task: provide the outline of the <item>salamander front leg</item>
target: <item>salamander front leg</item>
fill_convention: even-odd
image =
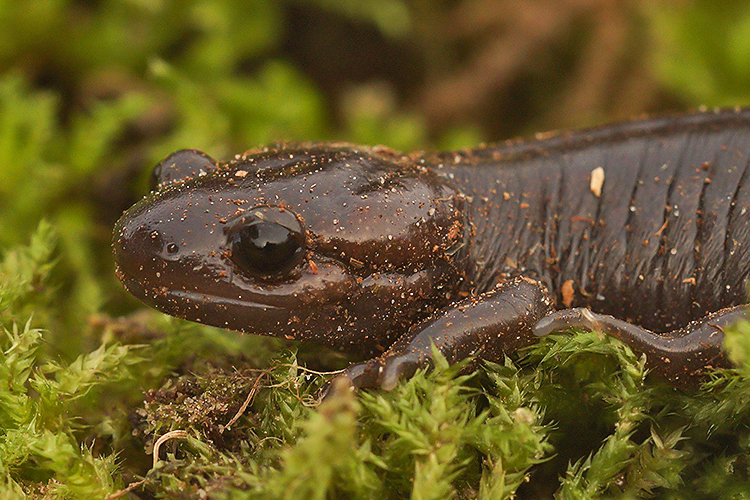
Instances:
[[[493,360],[497,359],[504,353],[508,353],[535,342],[532,326],[551,311],[551,300],[545,285],[529,278],[517,278],[503,283],[493,290],[478,296],[468,298],[446,310],[414,326],[387,351],[381,357],[349,367],[341,376],[348,378],[354,388],[369,388],[380,387],[390,391],[402,379],[411,377],[417,369],[429,365],[432,344],[452,363],[472,356]]]
[[[598,314],[584,308],[577,308],[557,311],[544,318],[534,326],[534,333],[539,336],[575,327],[600,331],[621,340],[636,351],[646,354],[648,369],[679,385],[690,384],[707,369],[732,366],[723,353],[722,346],[724,337],[723,328],[747,317],[747,306],[738,306],[721,310],[689,324],[683,328],[662,334],[658,334],[608,315]]]

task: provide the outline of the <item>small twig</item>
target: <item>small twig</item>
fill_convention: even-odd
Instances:
[[[303,366],[298,365],[294,364],[282,364],[279,366],[286,366],[293,367],[299,370],[317,375],[333,375],[341,373],[347,370],[343,369],[331,371],[325,371],[323,372],[310,369]]]
[[[244,402],[241,407],[231,420],[225,425],[222,431],[222,433],[224,429],[229,429],[241,416],[245,411],[254,397],[259,387],[261,380],[266,373],[260,373],[256,378],[251,389],[248,394]]]
[[[139,487],[145,483],[146,479],[142,479],[142,480],[134,482],[130,484],[125,488],[117,491],[105,497],[104,500],[114,500],[121,497],[127,493]]]
[[[153,461],[152,468],[155,468],[159,459],[159,450],[162,444],[168,440],[173,439],[186,439],[188,435],[187,431],[183,430],[173,430],[163,435],[155,442],[153,452]]]

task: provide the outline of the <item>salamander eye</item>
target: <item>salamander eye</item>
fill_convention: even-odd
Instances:
[[[231,250],[231,258],[237,266],[253,275],[265,277],[270,277],[279,275],[289,271],[303,260],[305,239],[303,229],[294,215],[289,212],[278,212],[278,207],[269,207],[263,217],[248,221],[242,220],[243,224],[234,227],[231,232],[228,243]],[[271,210],[271,214],[266,213]]]
[[[171,154],[154,167],[150,181],[150,190],[157,190],[174,183],[197,177],[208,173],[217,168],[214,160],[204,153],[200,151],[192,149],[184,149]]]

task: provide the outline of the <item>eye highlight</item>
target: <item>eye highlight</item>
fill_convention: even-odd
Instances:
[[[304,259],[304,230],[294,214],[279,207],[265,207],[254,211],[252,216],[240,218],[229,230],[228,245],[231,250],[231,258],[234,263],[243,270],[255,276],[266,277],[273,277],[281,275],[291,270]]]

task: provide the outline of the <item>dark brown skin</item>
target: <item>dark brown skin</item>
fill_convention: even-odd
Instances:
[[[666,117],[457,153],[407,157],[385,149],[332,144],[297,145],[252,151],[228,163],[217,163],[197,150],[174,153],[155,168],[155,190],[125,213],[115,227],[114,248],[118,275],[127,289],[149,305],[171,315],[244,332],[313,341],[373,360],[350,367],[345,374],[355,387],[390,387],[428,363],[432,344],[452,363],[470,356],[493,360],[533,342],[537,336],[572,327],[594,328],[614,336],[647,355],[648,367],[677,384],[689,383],[708,368],[729,366],[722,352],[723,327],[745,316],[745,285],[750,269],[750,110],[731,110]],[[592,172],[600,167],[604,181],[592,181]]]

